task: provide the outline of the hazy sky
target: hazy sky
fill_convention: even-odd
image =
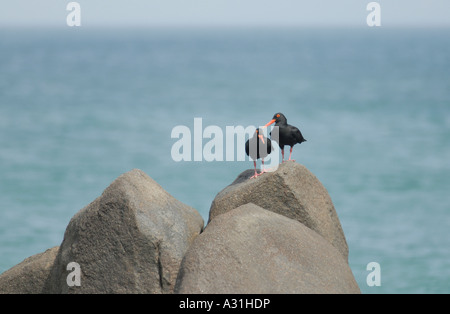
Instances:
[[[368,12],[365,8],[371,0],[208,0],[78,0],[81,7],[81,26],[122,26],[159,25],[178,26],[183,25],[244,26],[331,26],[367,26],[366,19]],[[417,27],[432,26],[450,26],[450,0],[380,0],[381,10],[381,22],[383,27],[396,26]],[[66,26],[66,19],[68,12],[66,6],[70,0],[1,0],[0,5],[0,26],[39,26],[44,25],[59,26]]]

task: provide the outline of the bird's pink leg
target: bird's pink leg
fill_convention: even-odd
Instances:
[[[258,174],[256,168],[256,161],[254,161],[254,164],[255,172],[254,176],[250,177],[250,179],[258,177]]]
[[[291,159],[291,158],[293,147],[290,148],[290,152],[289,159],[287,160],[292,161],[296,162],[294,161],[296,160]]]
[[[264,160],[262,157],[262,169],[260,175],[266,172],[267,172],[264,167]]]
[[[281,149],[282,157],[282,164],[284,161],[284,149]]]

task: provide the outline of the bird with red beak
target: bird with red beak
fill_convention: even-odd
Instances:
[[[278,144],[281,150],[282,154],[282,162],[284,162],[284,145],[290,146],[290,153],[288,161],[296,161],[291,159],[292,151],[294,145],[299,144],[306,141],[299,129],[297,127],[287,124],[287,120],[283,113],[276,113],[273,117],[271,121],[270,121],[263,127],[266,128],[275,123],[275,127],[279,127],[279,133],[278,140],[274,139]]]
[[[251,178],[255,178],[261,175],[267,171],[264,168],[264,158],[268,156],[272,152],[272,147],[271,140],[265,137],[263,131],[259,128],[255,130],[253,137],[248,140],[245,145],[245,149],[246,153],[253,161],[254,165],[255,173]],[[256,160],[260,158],[262,159],[262,163],[261,172],[258,174],[256,167]]]

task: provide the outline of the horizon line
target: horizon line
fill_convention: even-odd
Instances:
[[[409,29],[413,30],[420,29],[446,29],[450,28],[450,24],[402,24],[398,23],[394,24],[383,24],[380,26],[371,27],[364,23],[356,24],[345,23],[335,24],[321,24],[317,23],[293,24],[199,24],[190,23],[186,24],[134,24],[130,23],[120,24],[111,24],[107,23],[103,24],[96,23],[92,24],[81,23],[81,26],[69,26],[64,23],[59,24],[47,23],[36,25],[29,23],[20,24],[8,23],[2,24],[0,21],[0,29],[47,29],[51,28],[60,29],[140,29],[224,29],[306,29],[347,29],[351,28],[356,29],[377,29],[381,30],[394,29]]]

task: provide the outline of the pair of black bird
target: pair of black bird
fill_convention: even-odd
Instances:
[[[250,178],[255,178],[267,171],[264,168],[264,158],[268,156],[272,151],[272,145],[271,140],[265,137],[261,129],[257,128],[253,137],[246,142],[246,148],[245,146],[246,153],[253,161],[255,170],[255,174]],[[278,144],[281,149],[282,155],[282,162],[284,162],[284,145],[290,146],[290,154],[288,160],[292,160],[291,158],[293,147],[296,143],[301,143],[306,141],[298,128],[294,126],[287,124],[287,118],[281,113],[276,113],[273,117],[271,121],[266,124],[263,128],[265,128],[274,123],[279,129],[279,134],[278,139],[273,138]],[[260,174],[257,173],[256,166],[256,160],[260,158],[262,159],[262,167]]]

